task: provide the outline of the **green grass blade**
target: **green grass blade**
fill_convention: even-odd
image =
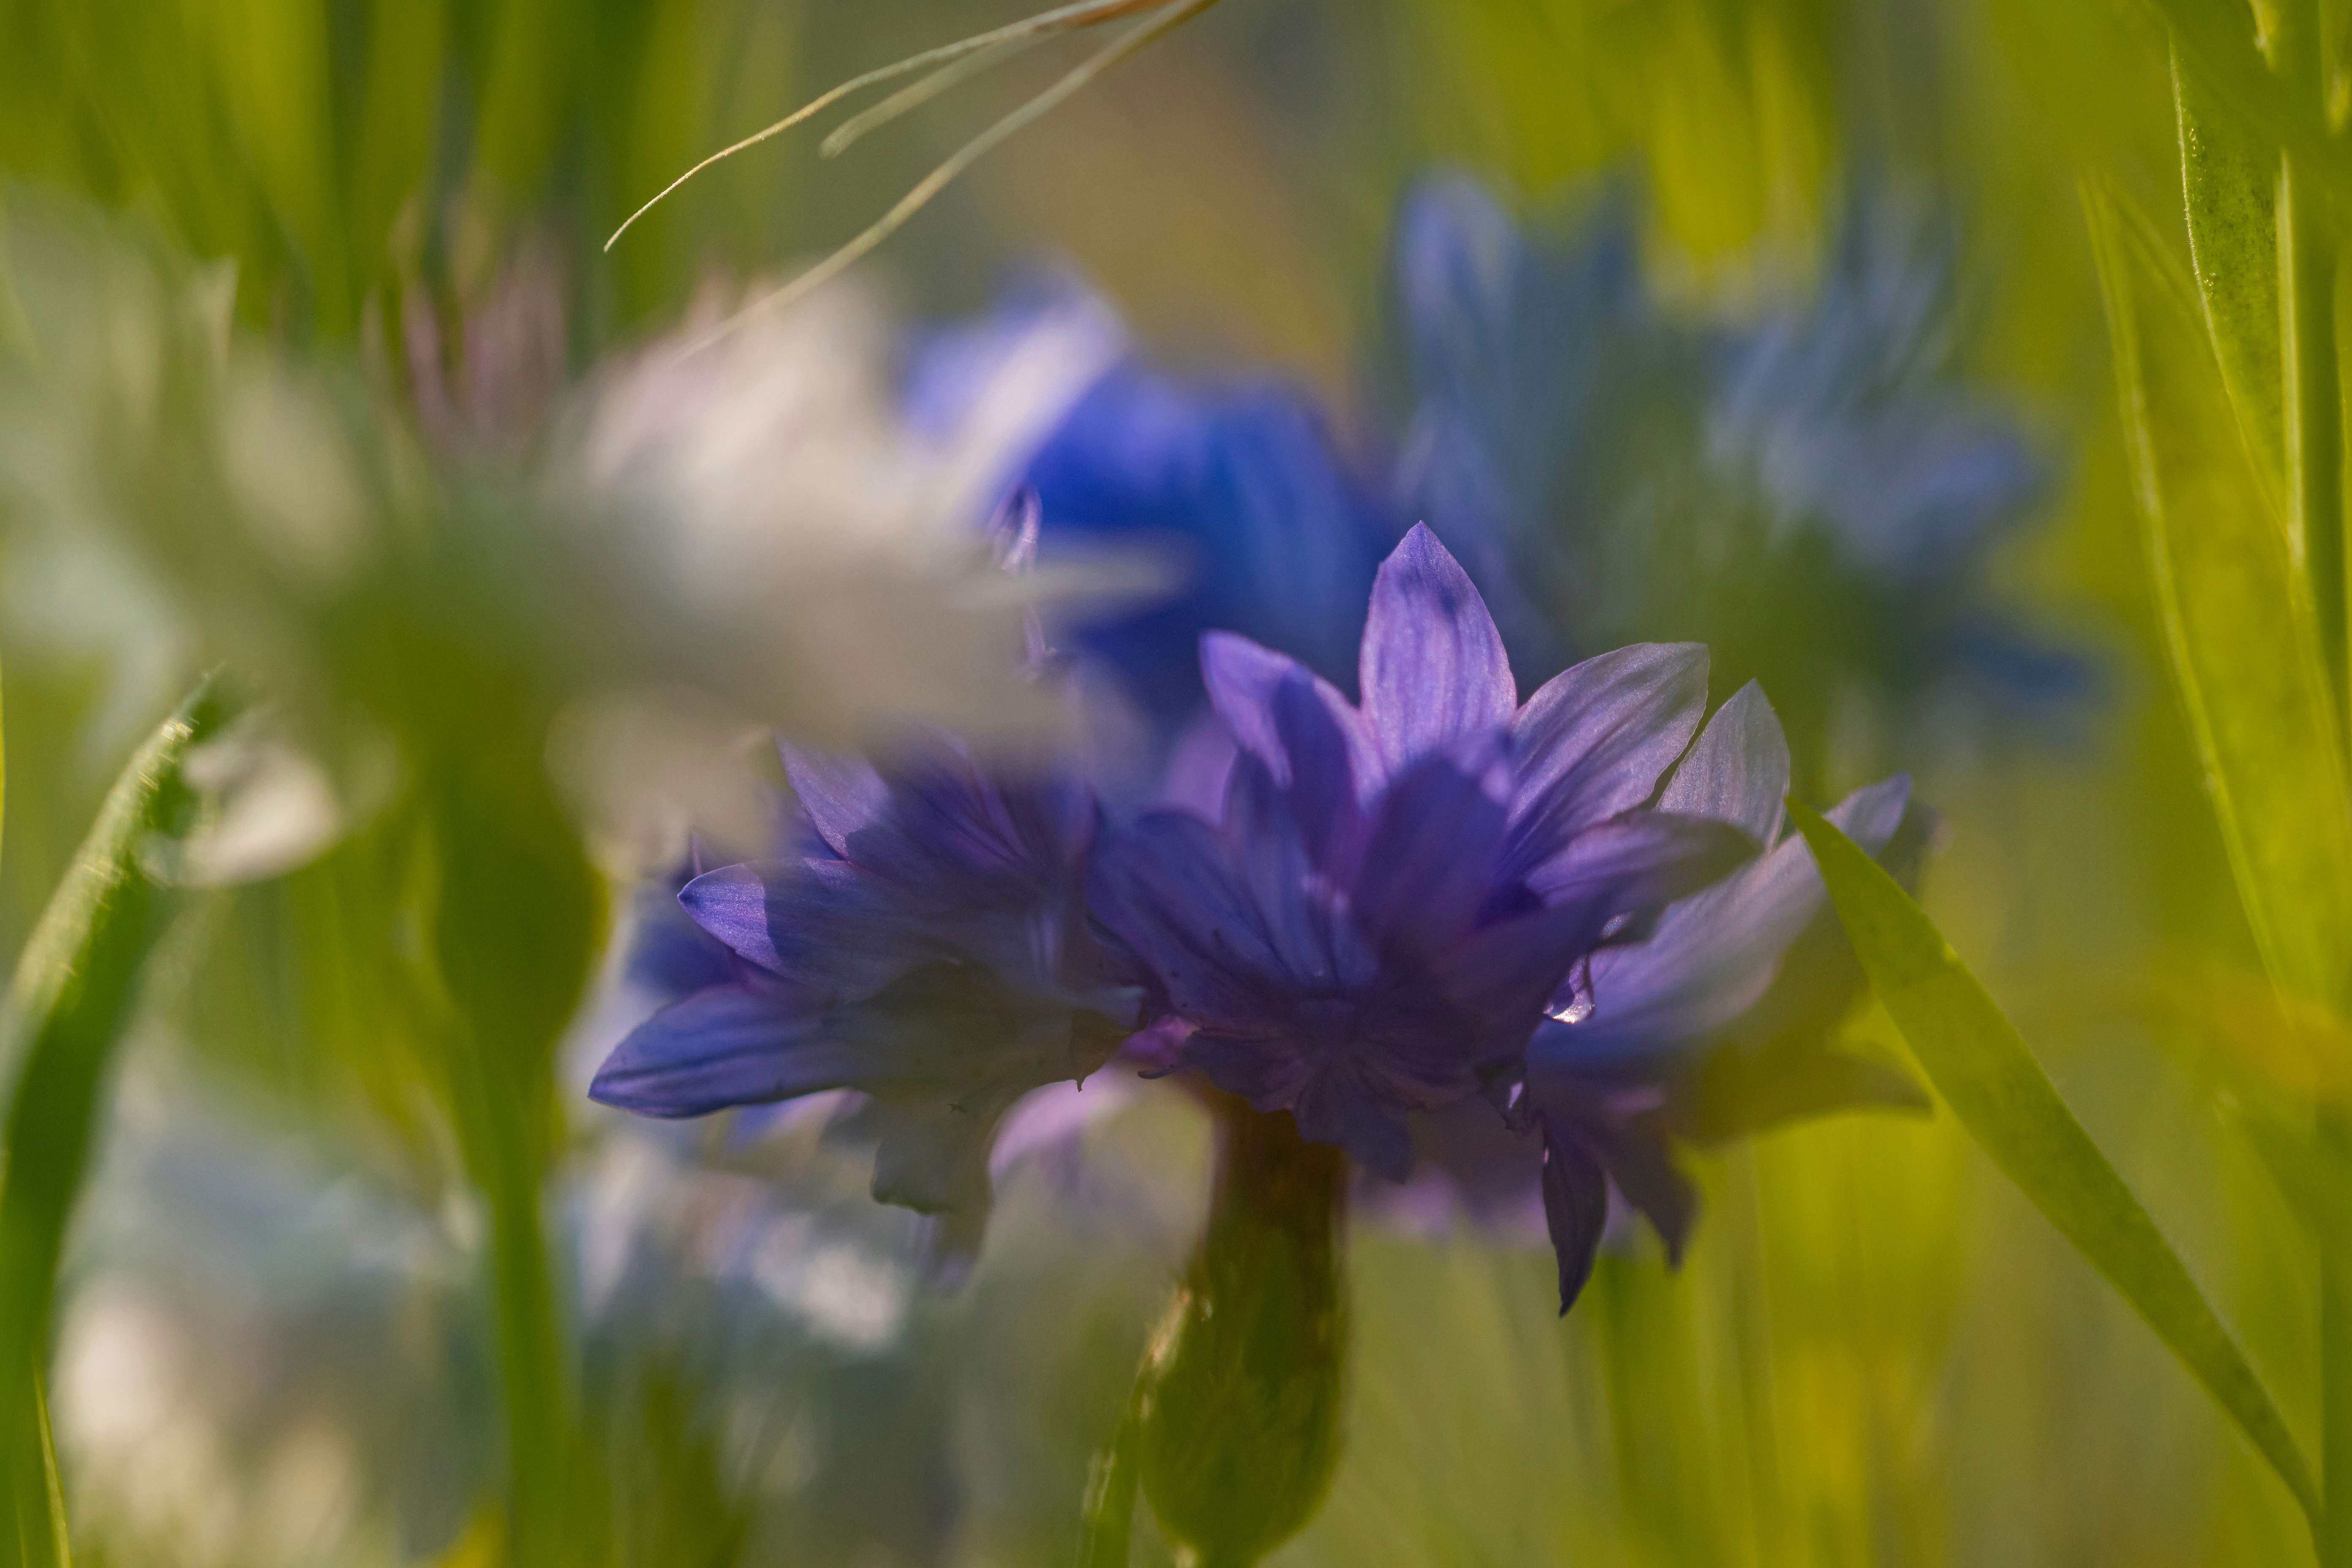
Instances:
[[[2126,433],[2155,600],[2167,647],[2248,920],[2273,982],[2293,995],[2340,1008],[2352,936],[2352,819],[2312,606],[2297,584],[2283,519],[2252,468],[2189,289],[2160,244],[2112,192],[2092,187],[2084,194],[2108,310]]]
[[[55,1494],[45,1479],[37,1489],[21,1483],[47,1471],[46,1421],[39,1396],[59,1254],[100,1121],[103,1088],[117,1044],[133,1013],[148,959],[167,928],[180,900],[145,868],[154,840],[182,834],[192,825],[196,799],[178,771],[190,748],[217,727],[223,715],[206,683],[146,742],[110,791],[87,839],[24,950],[0,1021],[0,1046],[15,1077],[7,1101],[5,1173],[0,1179],[0,1398],[12,1484],[0,1489],[14,1517],[0,1539],[56,1542],[63,1532],[52,1520],[24,1517],[36,1506],[46,1511]]]
[[[2305,162],[2317,183],[2339,201],[2352,197],[2352,152],[2334,133],[2319,101],[2284,89],[2257,45],[2253,19],[2237,0],[2147,0],[2146,9],[2169,28],[2181,67],[2202,86],[2213,103],[2245,128]]]
[[[2276,207],[2281,159],[2276,149],[2256,140],[2212,100],[2210,90],[2182,68],[2176,51],[2173,74],[2185,203],[2196,280],[2221,374],[2243,438],[2271,497],[2281,495],[2284,482],[2284,439]]]
[[[1129,1568],[1134,1510],[1139,1480],[1140,1418],[1147,1379],[1139,1375],[1110,1446],[1092,1461],[1083,1513],[1077,1568]],[[1154,1357],[1147,1353],[1146,1367]]]
[[[2208,1390],[2270,1463],[2316,1525],[2323,1509],[2308,1465],[2260,1379],[2152,1218],[2069,1109],[2023,1039],[1900,885],[1846,837],[1792,797],[1789,809],[1814,855],[1843,927],[1879,998],[1930,1081],[1981,1149],[2147,1321],[2189,1373]]]

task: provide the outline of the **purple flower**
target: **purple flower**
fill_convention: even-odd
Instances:
[[[679,907],[725,953],[730,971],[656,1013],[614,1049],[591,1085],[592,1099],[653,1117],[682,1118],[849,1089],[866,1096],[848,1121],[877,1142],[876,1198],[948,1218],[941,1239],[951,1257],[967,1253],[987,1215],[991,1146],[1013,1104],[1039,1087],[1087,1077],[1132,1033],[1139,1003],[1090,930],[1084,895],[1100,812],[1091,789],[1061,771],[990,767],[952,737],[939,735],[886,773],[865,761],[785,746],[783,758],[804,825],[802,853],[778,861],[732,866],[695,877],[677,895]],[[1034,501],[1018,497],[991,529],[1001,563],[1016,573],[1031,564],[1037,531]],[[1053,660],[1033,616],[1025,664],[1042,675]],[[692,974],[671,932],[656,944],[666,970]]]
[[[1205,639],[1202,663],[1211,697],[1239,745],[1219,822],[1178,810],[1149,813],[1097,856],[1093,883],[1097,916],[1130,948],[1158,1006],[1190,1025],[1176,1059],[1265,1111],[1289,1110],[1306,1138],[1342,1147],[1370,1168],[1401,1181],[1411,1164],[1408,1118],[1513,1081],[1536,1026],[1579,963],[1754,852],[1748,834],[1721,821],[1644,808],[1703,714],[1706,655],[1692,645],[1628,647],[1564,672],[1521,707],[1501,641],[1476,589],[1428,529],[1416,527],[1378,572],[1360,654],[1360,709],[1297,662],[1228,633]]]
[[[687,914],[733,953],[737,975],[662,1009],[615,1048],[590,1088],[593,1099],[646,1115],[682,1118],[848,1088],[869,1097],[856,1120],[877,1142],[875,1196],[926,1213],[950,1215],[967,1234],[986,1215],[988,1152],[1001,1121],[1024,1094],[1097,1068],[1132,1029],[1136,994],[1118,984],[1087,926],[1083,888],[1098,812],[1089,791],[1051,773],[1016,782],[981,767],[963,749],[942,740],[929,756],[884,773],[866,763],[787,750],[787,769],[816,843],[797,859],[729,867],[694,879],[678,896]]]
[[[1727,686],[1759,675],[1787,707],[1790,727],[1818,751],[1829,701],[1849,688],[1897,698],[1931,689],[1965,690],[2024,713],[2057,718],[2094,690],[2094,673],[2079,652],[2037,642],[1990,587],[1990,558],[2048,492],[2048,466],[2016,411],[1954,374],[1951,226],[1860,184],[1839,216],[1818,282],[1745,320],[1664,310],[1640,270],[1640,204],[1626,187],[1603,187],[1573,221],[1520,222],[1478,181],[1452,174],[1423,181],[1401,209],[1395,249],[1396,296],[1411,387],[1397,488],[1405,503],[1443,532],[1492,597],[1522,668],[1536,668],[1550,648],[1651,637],[1704,638]]]
[[[1661,809],[1717,819],[1754,836],[1768,850],[1727,878],[1670,906],[1642,942],[1601,948],[1555,1000],[1527,1048],[1523,1080],[1507,1115],[1472,1107],[1421,1127],[1422,1172],[1393,1209],[1419,1220],[1450,1199],[1475,1217],[1513,1220],[1540,1208],[1559,1260],[1563,1311],[1589,1275],[1613,1187],[1678,1257],[1696,1209],[1695,1192],[1672,1158],[1675,1140],[1719,1138],[1789,1118],[1855,1104],[1925,1106],[1919,1091],[1898,1071],[1831,1050],[1826,1039],[1861,984],[1808,848],[1784,820],[1790,762],[1780,724],[1759,686],[1749,683],[1717,711],[1659,797]],[[1851,837],[1907,876],[1925,826],[1900,775],[1853,793],[1828,815]]]

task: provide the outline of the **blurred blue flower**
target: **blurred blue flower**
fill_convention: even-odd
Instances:
[[[1748,323],[1670,317],[1646,291],[1639,265],[1638,205],[1622,186],[1605,191],[1574,226],[1525,229],[1475,180],[1454,174],[1427,181],[1403,205],[1395,268],[1412,404],[1397,479],[1406,507],[1459,543],[1474,575],[1495,598],[1516,657],[1537,660],[1648,637],[1706,640],[1727,686],[1758,676],[1820,736],[1819,712],[1845,683],[1906,694],[1948,679],[2029,707],[2082,695],[2089,667],[2075,654],[2037,647],[1986,595],[1988,551],[2042,495],[2045,468],[2013,416],[1948,372],[1951,237],[1864,186],[1849,204],[1812,293]]]
[[[851,1088],[869,1097],[857,1120],[877,1142],[875,1196],[975,1227],[986,1214],[988,1153],[1001,1119],[1031,1089],[1090,1074],[1132,1030],[1136,994],[1118,985],[1087,929],[1082,891],[1097,810],[1084,786],[1050,773],[1016,781],[978,766],[965,751],[943,741],[932,756],[882,773],[862,762],[791,752],[788,771],[819,844],[796,860],[726,867],[693,879],[678,897],[687,912],[739,961],[739,973],[662,1009],[616,1047],[590,1089],[599,1101],[651,1116],[685,1117]]]
[[[1605,1219],[1610,1185],[1656,1228],[1670,1255],[1678,1257],[1696,1206],[1694,1189],[1673,1162],[1675,1138],[1716,1139],[1796,1116],[1853,1105],[1925,1106],[1918,1089],[1897,1070],[1833,1051],[1828,1037],[1862,984],[1808,848],[1785,821],[1790,763],[1783,732],[1760,688],[1748,684],[1715,713],[1659,796],[1660,809],[1730,823],[1769,847],[1729,877],[1670,906],[1641,942],[1607,946],[1591,955],[1538,1026],[1527,1050],[1524,1079],[1504,1116],[1474,1105],[1422,1128],[1420,1173],[1408,1193],[1372,1200],[1422,1223],[1440,1222],[1451,1205],[1485,1222],[1522,1223],[1540,1210],[1560,1260],[1563,1310],[1588,1277]],[[1906,879],[1914,872],[1926,822],[1900,774],[1851,794],[1828,815],[1843,830]]]
[[[1123,983],[1090,929],[1084,890],[1101,811],[1090,788],[1064,770],[983,763],[953,737],[939,733],[884,772],[867,761],[786,745],[783,759],[805,828],[796,855],[696,875],[677,896],[684,913],[727,953],[727,969],[670,925],[654,922],[635,963],[656,981],[702,983],[628,1035],[595,1075],[591,1098],[642,1114],[676,1119],[851,1089],[866,1096],[848,1122],[877,1143],[875,1197],[946,1219],[938,1241],[948,1262],[968,1257],[988,1212],[990,1152],[1002,1122],[1021,1098],[1048,1084],[1087,1078],[1134,1031],[1139,993]],[[1034,503],[1021,526],[998,537],[1000,555],[1015,571],[1028,566],[1036,542]],[[1052,661],[1032,618],[1028,666],[1041,675]]]
[[[1097,915],[1137,953],[1160,1005],[1191,1026],[1175,1058],[1263,1111],[1289,1110],[1306,1138],[1343,1147],[1364,1165],[1401,1182],[1411,1165],[1407,1116],[1474,1096],[1517,1073],[1529,1037],[1572,968],[1633,922],[1722,875],[1756,848],[1747,833],[1722,822],[1643,808],[1704,711],[1706,651],[1693,647],[1630,647],[1569,670],[1521,706],[1498,634],[1475,587],[1428,530],[1416,527],[1379,571],[1361,648],[1360,709],[1297,662],[1230,633],[1209,637],[1202,656],[1210,695],[1239,745],[1219,822],[1178,810],[1149,813],[1106,846],[1093,869]]]
[[[1349,467],[1321,413],[1302,393],[1266,378],[1205,386],[1160,374],[1132,353],[1103,356],[1104,370],[1002,479],[1032,488],[1041,500],[1043,552],[1122,547],[1150,550],[1174,567],[1180,585],[1173,596],[1082,616],[1069,627],[1075,649],[1107,665],[1133,700],[1165,731],[1180,725],[1202,707],[1199,640],[1207,630],[1235,631],[1288,653],[1329,679],[1344,679],[1351,668],[1374,571],[1403,530],[1375,485]],[[1019,294],[982,321],[938,335],[913,361],[904,397],[917,427],[964,420],[976,388],[1003,378],[1000,367],[1037,337],[1087,314],[1066,286]]]

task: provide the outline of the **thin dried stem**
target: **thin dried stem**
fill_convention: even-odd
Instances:
[[[688,181],[711,165],[778,135],[862,89],[919,70],[945,65],[978,52],[1063,31],[1081,29],[1157,9],[1170,0],[1081,0],[992,30],[930,49],[863,74],[835,87],[789,115],[699,161],[630,215],[604,244],[606,251],[640,218]]]
[[[829,159],[838,155],[869,132],[902,116],[965,80],[982,73],[1035,43],[1035,37],[1025,37],[1001,44],[951,62],[850,119],[830,132],[820,145],[820,155]]]
[[[1216,0],[1162,0],[1165,9],[1127,32],[968,142],[922,180],[868,228],[793,279],[749,304],[680,351],[680,357],[691,356],[732,333],[756,313],[779,308],[817,289],[882,244],[950,183],[1013,134],[1051,111],[1108,70],[1220,2]]]

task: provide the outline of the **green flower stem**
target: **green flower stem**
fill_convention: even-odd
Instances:
[[[476,1124],[467,1142],[469,1173],[487,1207],[489,1224],[489,1287],[495,1301],[496,1346],[505,1417],[509,1561],[516,1568],[553,1568],[571,1560],[570,1524],[574,1498],[572,1443],[578,1429],[565,1348],[568,1341],[551,1276],[542,1215],[542,1172],[510,1128],[529,1125],[535,1108],[524,1087],[500,1081],[499,1063],[472,1052],[458,1088],[460,1118]]]
[[[584,989],[603,932],[603,889],[535,755],[521,749],[446,755],[436,760],[428,806],[434,963],[450,1007],[446,1091],[467,1174],[486,1205],[490,1229],[488,1263],[505,1421],[507,1568],[559,1568],[593,1555],[584,1520],[592,1496],[569,1330],[554,1280],[543,1215],[547,1188],[563,1143],[554,1071],[554,1048]],[[517,721],[514,733],[539,733],[535,726]]]
[[[1142,1373],[1138,1426],[1138,1461],[1142,1489],[1189,1568],[1251,1568],[1302,1528],[1323,1501],[1340,1456],[1349,1328],[1341,1260],[1347,1162],[1338,1150],[1304,1141],[1289,1113],[1261,1114],[1232,1097],[1212,1095],[1218,1132],[1216,1176],[1204,1235]]]

